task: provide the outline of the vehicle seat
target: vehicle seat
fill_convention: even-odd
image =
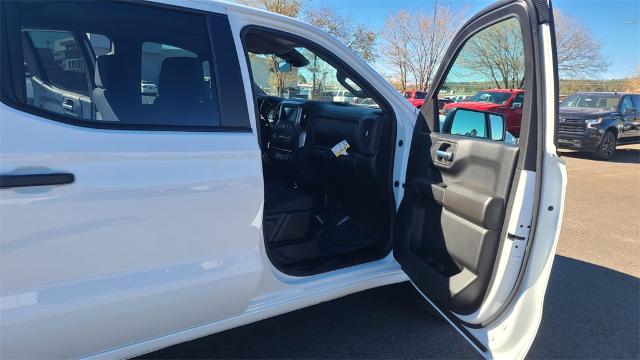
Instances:
[[[123,103],[126,97],[124,89],[124,85],[126,81],[127,74],[122,70],[124,67],[115,55],[100,55],[96,61],[94,79],[96,86],[92,93],[93,102],[103,121],[121,121],[117,113],[124,108]]]
[[[204,76],[202,70],[202,66],[198,64],[198,59],[191,57],[172,57],[164,59],[162,63],[159,76],[158,93],[158,97],[154,103],[157,115],[168,119],[178,117],[183,121],[185,125],[201,125],[204,117],[208,126],[220,126],[220,121],[219,117],[215,115],[213,107],[209,104],[204,104]]]

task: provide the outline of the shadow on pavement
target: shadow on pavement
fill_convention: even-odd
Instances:
[[[343,358],[374,359],[403,358],[481,358],[444,320],[435,313],[407,282],[363,292],[161,350],[144,356],[148,358],[223,358],[228,359]],[[616,271],[561,256],[556,256],[545,304],[543,319],[538,335],[529,354],[529,358],[639,358],[639,321],[640,279]]]
[[[618,147],[615,152],[612,158],[605,162],[625,163],[640,164],[640,149],[620,147]],[[591,153],[587,152],[583,152],[569,151],[561,150],[561,156],[566,156],[568,157],[586,159],[596,161],[601,161],[594,158]]]
[[[580,358],[619,359],[623,358],[640,359],[640,279],[620,272],[581,261],[561,256],[556,256],[545,300],[542,322],[535,341],[528,355],[529,358]]]

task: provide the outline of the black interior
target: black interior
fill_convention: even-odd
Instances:
[[[392,117],[382,109],[349,104],[301,99],[287,99],[266,95],[257,88],[256,93],[261,133],[265,187],[264,232],[267,252],[273,264],[285,273],[302,276],[328,271],[384,257],[390,251],[390,231],[393,212],[391,186]],[[292,40],[249,31],[244,38],[247,52],[280,54],[287,53],[286,57],[295,57],[286,48],[301,45]],[[346,154],[336,157],[330,149],[345,139],[351,145]]]
[[[519,151],[517,146],[491,140],[429,132],[425,121],[419,121],[414,134],[405,196],[401,205],[396,226],[395,256],[416,285],[429,289],[429,297],[446,308],[462,314],[472,313],[480,305],[490,281],[503,228],[504,220]],[[454,153],[453,160],[447,160],[438,156],[437,150]]]

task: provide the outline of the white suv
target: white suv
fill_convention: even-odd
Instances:
[[[229,3],[190,1],[1,1],[0,76],[0,358],[129,357],[377,286],[410,280],[429,302],[485,357],[523,358],[536,335],[562,217],[566,176],[554,142],[557,96],[552,13],[546,1],[513,0],[499,2],[471,18],[452,42],[419,113],[387,82],[346,46],[311,25],[282,16]],[[477,64],[473,50],[490,33],[510,35],[511,54],[523,57],[515,77],[532,96],[525,97],[520,142],[506,142],[503,115],[459,108],[439,123],[437,93],[452,83],[477,83],[482,75],[451,71]],[[333,102],[331,97],[285,98],[287,92],[302,88],[319,95],[330,89],[346,92],[366,102],[367,106]],[[140,84],[156,84],[154,97]]]

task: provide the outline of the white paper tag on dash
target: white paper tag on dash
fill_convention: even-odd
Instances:
[[[332,147],[331,150],[337,158],[338,157],[347,154],[347,150],[350,146],[348,142],[344,140]]]

